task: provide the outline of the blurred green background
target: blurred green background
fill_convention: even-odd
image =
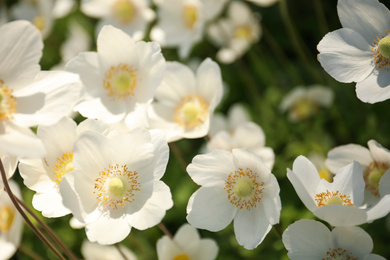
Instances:
[[[273,147],[276,157],[273,172],[279,181],[281,192],[282,209],[280,223],[282,230],[297,220],[304,218],[314,218],[311,212],[304,207],[286,176],[286,168],[291,168],[295,158],[300,155],[308,156],[312,151],[326,156],[327,152],[335,146],[354,143],[366,146],[368,140],[374,139],[385,147],[390,148],[390,139],[389,100],[372,105],[361,102],[356,96],[354,84],[343,84],[336,81],[324,71],[316,58],[317,52],[316,46],[326,33],[341,28],[336,9],[337,0],[286,0],[290,22],[282,19],[283,8],[279,3],[267,8],[263,8],[250,4],[253,10],[261,14],[262,38],[240,59],[229,65],[221,65],[222,75],[227,87],[227,92],[217,111],[226,113],[231,105],[238,102],[243,104],[250,114],[253,121],[261,126],[266,136],[266,146]],[[333,105],[328,109],[321,109],[314,117],[299,123],[290,123],[285,115],[280,112],[279,105],[286,94],[297,85],[308,86],[313,84],[321,84],[329,87],[334,91],[335,97]],[[215,239],[219,247],[218,259],[288,259],[281,238],[273,228],[263,242],[254,250],[247,250],[237,244],[231,224],[225,229],[216,233],[200,230],[201,236]],[[172,152],[166,173],[162,180],[171,188],[174,202],[173,208],[168,211],[163,221],[167,228],[174,234],[180,226],[186,222],[186,208],[189,197],[197,188]],[[51,34],[45,41],[44,54],[40,64],[44,70],[49,69],[60,61],[59,47],[67,37],[69,21],[75,19],[83,25],[94,39],[94,30],[97,20],[84,15],[77,9],[66,17],[56,20]],[[120,243],[131,249],[142,260],[157,259],[156,242],[163,234],[157,226],[144,231],[133,229],[128,237]],[[81,258],[80,248],[82,241],[86,238],[84,230],[74,230],[69,227],[70,216],[57,219],[43,218],[39,212],[35,211],[59,236],[74,253]],[[374,242],[374,253],[390,259],[390,221],[388,217],[362,226],[371,236]],[[55,257],[29,228],[25,227],[22,242],[23,247],[31,250],[45,259],[55,259]],[[200,148],[205,143],[205,139],[180,140],[175,144],[189,164]],[[206,38],[194,47],[191,57],[195,57],[201,60],[210,57],[215,60],[216,49]],[[305,62],[300,58],[285,25],[292,26],[296,29],[300,44],[308,58]],[[175,49],[164,49],[163,53],[167,61],[179,60]],[[33,192],[23,187],[23,199],[32,208],[31,203]],[[13,259],[31,259],[22,252],[17,252]],[[22,180],[17,174],[13,177],[22,185]],[[6,1],[9,7],[17,1]],[[389,7],[389,1],[380,1]],[[91,50],[97,50],[94,44]]]

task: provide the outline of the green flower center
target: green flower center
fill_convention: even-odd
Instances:
[[[117,177],[113,177],[109,182],[108,187],[110,194],[114,195],[115,196],[121,196],[125,193],[126,189],[126,186],[122,179],[121,179]]]
[[[251,27],[243,25],[245,26],[240,26],[235,29],[234,34],[235,38],[240,39],[250,39],[252,36],[252,32]]]
[[[302,100],[294,105],[292,108],[291,113],[294,117],[300,120],[304,120],[310,117],[316,113],[318,109],[318,105],[313,102],[314,101],[308,100]]]
[[[324,205],[334,205],[338,204],[339,205],[343,204],[343,200],[338,196],[333,196],[330,198],[325,202],[324,201]]]
[[[243,198],[250,196],[252,193],[254,188],[252,183],[249,181],[251,180],[243,179],[239,181],[238,181],[235,186],[234,188],[234,192],[238,197]]]
[[[385,172],[385,170],[377,168],[378,169],[373,170],[369,175],[368,180],[371,185],[376,188],[378,188],[380,180]]]
[[[366,184],[365,188],[370,191],[375,196],[379,197],[379,184],[381,179],[384,174],[389,168],[386,163],[376,162],[371,162],[365,171],[363,176]]]
[[[198,105],[197,105],[193,102],[188,102],[183,106],[182,111],[186,120],[188,121],[192,121],[195,120],[198,116],[200,112],[200,109]]]
[[[378,46],[378,50],[381,55],[386,58],[390,58],[390,36],[386,36],[379,41]]]
[[[124,99],[134,95],[134,91],[137,85],[137,75],[136,71],[130,65],[120,63],[117,67],[112,66],[110,69],[106,71],[104,80],[103,81],[103,86],[107,91],[107,95],[114,99]]]
[[[127,0],[118,0],[114,3],[113,8],[113,12],[114,16],[117,20],[123,24],[127,24],[131,22],[133,19],[135,15],[136,10],[131,2]]]
[[[183,14],[183,19],[185,24],[187,28],[192,29],[194,26],[196,22],[198,17],[197,14],[197,9],[196,7],[191,5],[188,5],[184,7]]]

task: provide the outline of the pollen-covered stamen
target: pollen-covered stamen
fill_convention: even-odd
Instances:
[[[390,30],[387,30],[384,35],[379,34],[372,44],[371,50],[375,54],[371,57],[376,64],[376,67],[379,68],[383,69],[387,71],[389,70],[390,66],[390,36],[386,36],[390,33]]]
[[[12,90],[8,88],[5,84],[3,80],[0,79],[0,122],[4,120],[8,121],[13,119],[13,114],[16,113],[15,105],[17,104],[16,99],[12,94]]]
[[[195,25],[198,19],[198,11],[196,6],[190,5],[185,5],[183,9],[183,14],[182,14],[184,22],[187,28],[192,29]]]
[[[322,168],[318,171],[320,178],[325,180],[329,182],[331,182],[333,178],[332,179],[332,175],[328,169],[324,167],[325,168]]]
[[[209,105],[204,98],[195,94],[191,94],[193,95],[188,95],[182,98],[179,103],[175,109],[174,114],[174,119],[176,123],[185,127],[185,128],[189,128],[196,127],[205,122],[209,115],[208,114]]]
[[[61,157],[57,158],[57,160],[53,169],[53,171],[55,175],[55,182],[58,184],[62,181],[63,177],[69,172],[74,170],[73,163],[73,154],[72,152],[70,153],[63,153]]]
[[[180,255],[176,255],[173,259],[174,260],[193,260],[186,254],[178,254]]]
[[[252,29],[248,26],[246,25],[243,25],[236,27],[234,31],[234,38],[241,39],[251,39],[253,35]]]
[[[113,17],[123,24],[129,24],[134,18],[136,14],[136,9],[133,3],[129,0],[118,0],[113,4],[112,9]]]
[[[318,106],[316,103],[309,99],[303,99],[292,106],[291,111],[292,116],[295,118],[302,120],[304,120],[310,117],[315,114],[318,110],[319,107]]]
[[[3,205],[0,209],[0,234],[3,233],[7,233],[11,228],[14,220],[15,214],[16,213],[14,208],[12,208],[6,205]]]
[[[364,172],[363,177],[365,181],[366,186],[364,187],[368,190],[375,196],[379,197],[380,196],[378,188],[379,188],[379,184],[380,180],[384,174],[389,168],[388,164],[379,162],[371,162]]]
[[[257,206],[257,203],[259,203],[263,197],[264,183],[258,181],[255,173],[253,173],[251,169],[247,168],[244,170],[239,167],[239,170],[230,173],[225,183],[225,189],[228,194],[228,198],[233,205],[240,209],[246,208],[248,210]]]
[[[39,31],[41,32],[45,29],[46,25],[46,20],[44,16],[45,15],[40,14],[40,15],[35,16],[32,21],[32,22]]]
[[[126,204],[134,201],[135,192],[140,190],[141,185],[138,181],[138,173],[135,171],[129,171],[126,165],[117,165],[110,165],[99,173],[99,177],[95,180],[94,193],[97,199],[101,203],[104,208],[118,209],[118,207],[124,208]]]
[[[134,90],[137,85],[137,74],[135,69],[128,65],[120,63],[117,67],[112,66],[105,74],[105,77],[103,81],[103,86],[107,91],[107,95],[114,99],[114,100],[119,99],[124,99],[130,96],[134,96]]]
[[[340,248],[334,249],[329,248],[329,249],[326,253],[327,258],[322,258],[322,260],[356,260],[359,259],[354,257],[351,255],[353,254],[348,251]]]
[[[315,200],[317,204],[318,208],[327,205],[338,204],[348,206],[352,206],[354,205],[351,201],[350,197],[340,193],[339,191],[333,192],[326,190],[326,192],[322,192],[315,195]]]

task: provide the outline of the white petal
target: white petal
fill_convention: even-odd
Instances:
[[[333,204],[335,205],[329,205],[323,206],[314,210],[313,213],[314,215],[323,220],[324,220],[333,226],[350,226],[359,225],[367,222],[367,215],[364,210],[358,208],[353,206],[348,206]]]
[[[19,166],[19,171],[21,176],[24,180],[24,184],[30,189],[35,191],[44,193],[45,192],[51,190],[55,187],[55,184],[51,178],[45,172],[45,168],[43,160],[39,159],[21,159]]]
[[[375,65],[371,58],[373,54],[370,44],[358,33],[350,29],[344,28],[329,33],[325,35],[318,45],[317,48],[320,53],[318,59],[323,67],[332,77],[341,82],[360,82],[369,76],[374,69]]]
[[[213,61],[210,58],[206,58],[200,65],[196,73],[197,85],[198,93],[207,100],[212,108],[214,108],[218,105],[221,100],[223,91],[221,73],[218,64]]]
[[[308,219],[302,219],[291,224],[284,232],[282,238],[283,242],[285,246],[288,251],[288,257],[292,260],[304,260],[321,259],[326,257],[326,253],[329,248],[330,244],[330,240],[331,234],[329,230],[325,225],[320,222]]]
[[[74,110],[79,112],[79,113],[85,117],[92,119],[98,119],[103,121],[107,123],[114,123],[119,121],[123,119],[125,115],[125,114],[124,110],[122,113],[118,114],[112,114],[102,103],[100,99],[91,99],[93,100],[89,100],[83,101],[74,107]]]
[[[164,174],[165,172],[169,157],[169,150],[167,142],[164,135],[162,131],[158,130],[152,130],[150,131],[151,135],[151,141],[154,145],[154,154],[156,155],[157,159],[157,160],[154,172],[155,179],[159,180]]]
[[[376,0],[367,1],[365,0],[339,0],[337,8],[339,17],[341,23],[344,28],[350,28],[361,34],[369,42],[374,41],[379,34],[384,34],[386,30],[390,29],[390,12],[387,7],[383,4]]]
[[[384,147],[374,140],[370,140],[368,143],[368,147],[373,158],[374,158],[375,162],[382,163],[384,163],[388,165],[390,164],[390,151]]]
[[[379,188],[378,188],[380,196],[383,197],[385,195],[390,194],[390,169],[388,169],[383,175],[380,180],[379,184]]]
[[[236,214],[237,210],[235,206],[227,199],[227,192],[223,188],[223,186],[219,187],[211,186],[213,187],[202,187],[197,190],[190,198],[187,207],[187,221],[192,225],[198,228],[205,229],[214,232],[220,231],[230,224]]]
[[[369,234],[361,228],[352,226],[350,227],[337,227],[332,230],[332,238],[335,248],[341,248],[350,252],[353,252],[353,256],[359,259],[372,252],[373,246],[373,242]]]
[[[390,194],[388,194],[381,198],[377,204],[367,210],[367,222],[370,223],[375,220],[383,217],[389,214],[390,210]]]
[[[32,203],[34,208],[42,212],[42,215],[46,217],[51,218],[62,217],[72,212],[62,204],[62,197],[57,190],[57,186],[51,193],[47,192],[48,193],[36,193],[33,198]]]
[[[389,72],[383,69],[375,69],[373,73],[364,80],[356,84],[356,92],[357,96],[361,101],[369,103],[375,103],[380,102],[386,100],[390,98],[390,88],[389,84],[390,76]]]
[[[263,240],[270,230],[272,226],[268,221],[265,211],[264,207],[257,207],[250,210],[244,209],[238,210],[236,215],[234,219],[234,230],[238,243],[247,249],[253,249],[257,247]]]
[[[345,145],[339,146],[333,149],[328,152],[328,157],[325,163],[326,166],[331,172],[336,173],[338,169],[344,166],[353,162],[354,160],[359,162],[363,167],[368,167],[373,160],[370,151],[366,148],[360,145],[352,144]]]

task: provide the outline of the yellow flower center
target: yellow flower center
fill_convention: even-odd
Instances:
[[[12,90],[8,88],[5,84],[3,80],[0,79],[0,122],[4,120],[8,121],[13,119],[13,114],[16,113],[15,105],[17,104],[16,99],[12,94]]]
[[[129,171],[126,164],[121,166],[117,165],[110,165],[99,173],[99,177],[95,180],[94,193],[98,201],[101,202],[103,207],[106,208],[117,209],[120,205],[123,209],[126,204],[134,201],[135,192],[140,190],[141,184],[137,181],[138,177],[138,172],[134,171]]]
[[[304,120],[310,117],[315,114],[318,110],[318,105],[311,100],[307,99],[305,99],[296,103],[291,109],[291,114],[292,114],[294,118],[296,118],[300,120]]]
[[[230,202],[238,208],[241,209],[245,208],[249,210],[250,209],[257,206],[257,205],[261,200],[263,196],[263,189],[264,183],[257,180],[257,174],[253,173],[251,169],[247,168],[244,170],[240,168],[238,171],[231,172],[225,182],[225,190],[227,191],[227,195]]]
[[[175,260],[191,260],[190,256],[189,258],[187,254],[180,254],[176,256],[172,259]]]
[[[185,5],[183,9],[183,19],[185,24],[187,28],[192,29],[195,25],[197,21],[198,17],[198,11],[196,6],[189,5]]]
[[[39,31],[42,32],[45,28],[46,24],[45,17],[42,15],[38,15],[33,18],[32,22]]]
[[[320,207],[327,205],[337,204],[342,205],[348,206],[352,206],[354,205],[351,201],[350,197],[340,193],[339,191],[333,192],[326,190],[326,192],[322,192],[315,195],[315,201],[317,202],[317,206]]]
[[[124,99],[130,96],[134,96],[134,90],[137,85],[137,75],[136,70],[133,70],[131,66],[122,63],[115,67],[113,65],[105,74],[105,78],[103,81],[103,86],[107,91],[108,96],[109,96],[115,100],[118,99]]]
[[[388,71],[390,67],[390,40],[390,36],[386,36],[390,33],[390,30],[388,30],[383,37],[380,33],[377,37],[372,44],[371,50],[375,54],[371,57],[376,64],[376,67]]]
[[[330,249],[326,252],[326,256],[328,257],[321,259],[324,260],[357,260],[357,258],[353,257],[351,253],[348,251],[341,248],[334,249],[328,248]]]
[[[55,176],[55,182],[58,184],[62,181],[63,177],[69,172],[74,170],[73,163],[73,153],[64,153],[61,157],[57,158],[57,160],[53,169]]]
[[[175,122],[187,128],[191,128],[196,127],[202,124],[208,118],[208,114],[209,105],[204,98],[198,95],[194,94],[192,95],[188,95],[182,98],[179,103],[175,109],[174,114],[174,118]]]
[[[244,26],[239,26],[235,28],[234,34],[234,38],[241,39],[248,39],[252,38],[252,30],[249,26],[243,25]]]
[[[117,19],[120,23],[125,24],[129,24],[134,18],[136,13],[136,9],[134,5],[131,1],[127,0],[117,0],[113,5],[112,10],[114,18]]]
[[[365,171],[363,176],[366,184],[365,188],[370,191],[373,195],[379,197],[379,191],[378,189],[380,180],[384,174],[389,168],[389,167],[386,163],[376,162],[371,162]]]
[[[323,168],[319,170],[319,174],[320,178],[325,180],[329,182],[333,181],[332,180],[332,175],[328,169],[327,168]]]
[[[14,220],[15,214],[15,209],[10,207],[6,205],[3,205],[0,209],[0,234],[3,233],[7,233],[11,228]]]

